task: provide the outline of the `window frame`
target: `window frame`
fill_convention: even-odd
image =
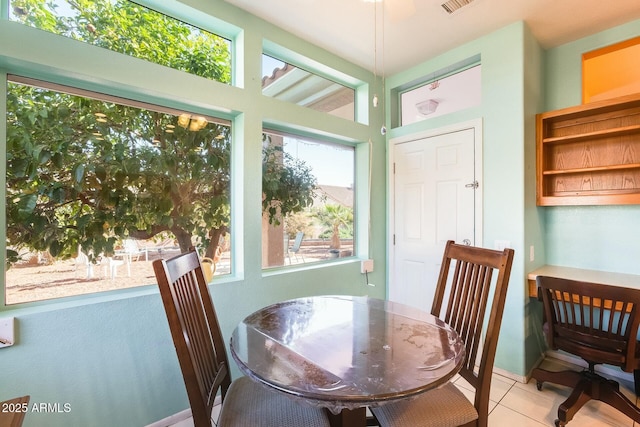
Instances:
[[[283,63],[284,67],[278,70],[288,69],[282,74],[277,75],[272,79],[273,74],[265,76],[263,71],[262,83],[266,80],[272,80],[270,84],[262,87],[262,95],[273,99],[280,100],[351,121],[356,121],[356,103],[357,93],[356,89],[293,64],[263,53],[262,60],[266,57]],[[330,105],[324,102],[328,99],[334,99],[344,100],[345,93],[349,93],[349,102],[333,110],[325,111],[317,106]],[[350,111],[339,112],[343,106],[353,105]],[[300,100],[294,99],[298,95]]]
[[[349,147],[353,149],[353,180],[352,185],[353,189],[352,224],[353,233],[351,254],[347,256],[294,264],[286,264],[286,258],[282,265],[267,266],[261,265],[263,275],[269,275],[334,264],[357,259],[362,252],[363,245],[368,245],[368,241],[361,237],[363,220],[360,207],[364,201],[364,191],[360,190],[364,186],[358,177],[359,164],[363,149],[370,148],[369,144],[359,143],[351,143],[341,139],[324,136],[317,132],[308,130],[304,131],[294,129],[293,125],[280,125],[264,122],[262,130],[263,134],[268,134],[299,139],[315,144],[323,144],[344,147]],[[262,235],[264,239],[265,231],[262,227]]]
[[[262,100],[259,105],[265,108],[256,112],[254,99],[248,101],[243,94],[247,77],[249,82],[246,89],[258,96],[252,77],[247,75],[259,62],[259,39],[263,40],[264,28],[245,25],[236,13],[207,4],[191,6],[175,0],[135,0],[135,2],[228,39],[232,41],[232,86],[203,78],[170,69],[160,70],[158,64],[141,60],[84,43],[80,43],[28,26],[8,24],[7,0],[0,2],[0,28],[26,41],[22,46],[7,46],[2,50],[5,59],[0,61],[0,78],[12,74],[142,102],[160,105],[230,120],[233,128],[231,144],[231,191],[232,265],[233,275],[217,280],[215,284],[244,283],[246,273],[267,277],[278,272],[253,271],[257,254],[252,246],[246,246],[247,231],[255,230],[256,211],[246,208],[260,202],[245,179],[255,179],[255,174],[246,172],[259,166],[259,153],[254,153],[248,139],[259,137],[263,126],[273,123],[275,128],[289,129],[297,133],[318,135],[338,143],[353,145],[355,149],[355,171],[354,186],[357,190],[354,202],[354,235],[358,235],[352,258],[342,262],[309,266],[310,269],[324,268],[338,264],[353,264],[363,258],[369,258],[371,253],[371,188],[374,144],[384,144],[384,139],[368,126],[370,120],[381,121],[383,116],[370,109],[370,91],[380,83],[362,68],[339,58],[325,55],[317,46],[300,42],[298,38],[283,39],[278,28],[269,24],[265,28],[276,31],[271,33],[294,55],[317,70],[356,90],[356,120],[350,123],[338,118],[327,117],[326,121],[317,121],[322,113],[315,111],[303,112],[304,107],[295,106],[283,108],[281,112],[270,107],[283,106],[278,101]],[[80,306],[99,301],[108,301],[158,293],[156,287],[152,284],[141,288],[124,289],[4,306],[5,287],[0,285],[0,311],[29,307],[41,307],[47,310],[68,306]],[[106,60],[111,64],[106,74],[90,61]],[[0,90],[0,113],[6,113],[6,90]],[[152,81],[145,76],[159,70],[160,78]],[[169,88],[176,79],[180,79],[180,92]],[[0,142],[6,131],[6,121],[0,124]],[[0,223],[6,227],[5,212],[1,212]],[[73,50],[71,58],[58,53]],[[133,65],[137,73],[125,72]],[[6,150],[3,159],[6,179]],[[382,166],[376,157],[375,165]],[[294,52],[294,48],[308,56]]]
[[[236,121],[220,117],[212,112],[192,105],[186,109],[169,106],[171,102],[163,103],[155,103],[139,100],[135,93],[131,93],[126,97],[91,90],[68,84],[63,84],[50,80],[38,79],[14,73],[0,73],[5,82],[5,88],[1,93],[0,99],[2,103],[0,110],[7,118],[7,100],[6,96],[9,82],[17,84],[31,86],[47,90],[107,103],[112,103],[120,105],[169,115],[178,116],[185,113],[205,118],[208,122],[230,127],[229,151],[229,204],[230,208],[229,229],[232,229],[237,221],[233,214],[234,208],[234,194],[235,188],[234,181],[241,178],[237,171],[234,162],[236,148],[234,127]],[[124,288],[118,288],[80,293],[64,296],[20,302],[7,302],[7,267],[5,263],[2,270],[5,285],[0,292],[0,312],[2,307],[33,306],[71,300],[81,300],[87,298],[94,298],[106,294],[135,292],[144,289],[155,289],[155,283],[151,283]],[[216,276],[216,282],[229,281],[237,278],[234,266],[236,265],[235,254],[234,236],[231,236],[230,259],[230,273],[223,276]],[[6,193],[7,161],[7,149],[2,152],[2,177]],[[0,214],[0,222],[6,236],[8,222],[5,202],[4,208]],[[7,132],[7,120],[0,127],[0,132],[4,131],[5,139]],[[6,251],[7,247],[6,237],[0,250]]]
[[[228,83],[222,82],[170,67],[176,71],[202,78],[225,85],[242,87],[244,83],[242,68],[244,61],[239,59],[244,51],[238,47],[240,38],[243,32],[241,28],[220,19],[212,15],[204,14],[199,10],[173,0],[123,0],[175,20],[181,23],[209,33],[216,37],[226,40],[229,45],[230,63],[230,79]],[[2,14],[4,19],[24,25],[18,21],[10,19],[11,0],[5,0],[6,9]],[[110,51],[148,62],[155,65],[166,66],[149,60],[113,50],[105,49]],[[69,37],[28,25],[25,26],[74,40]],[[76,40],[82,43],[99,48],[103,48],[92,43]]]
[[[315,60],[267,39],[263,39],[262,50],[262,54],[292,65],[312,74],[348,88],[354,90],[354,103],[353,120],[348,120],[356,123],[369,124],[369,110],[370,86],[361,80],[332,68],[328,65]]]

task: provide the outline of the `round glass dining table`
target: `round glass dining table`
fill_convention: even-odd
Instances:
[[[445,383],[458,372],[463,362],[465,350],[463,341],[455,331],[435,316],[403,304],[367,297],[331,295],[294,299],[267,306],[246,317],[233,332],[230,343],[230,350],[241,371],[257,382],[311,405],[328,408],[333,425],[366,425],[365,408],[403,399],[408,399]]]

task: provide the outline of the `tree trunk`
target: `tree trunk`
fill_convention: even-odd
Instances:
[[[222,237],[226,234],[227,230],[227,226],[222,226],[218,228],[214,228],[209,231],[210,242],[205,252],[204,256],[209,258],[214,259],[215,254],[217,254],[217,250],[220,241]]]
[[[192,235],[180,228],[175,227],[171,230],[176,238],[178,242],[180,249],[181,253],[187,252],[193,244],[192,243]]]
[[[341,244],[340,239],[339,228],[339,224],[334,224],[333,227],[333,232],[331,240],[330,248],[333,249],[340,249]]]

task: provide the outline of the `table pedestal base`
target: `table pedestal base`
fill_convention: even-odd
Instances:
[[[340,413],[336,415],[327,410],[331,427],[367,427],[366,416],[366,408],[362,407],[363,408],[359,408],[351,410],[347,409],[343,409]]]

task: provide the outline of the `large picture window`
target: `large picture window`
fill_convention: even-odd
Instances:
[[[10,0],[10,19],[37,28],[179,70],[224,83],[231,83],[231,41],[191,25],[127,0]]]
[[[354,147],[320,140],[267,130],[263,135],[263,268],[318,262],[353,255],[354,245],[354,199],[355,151]]]
[[[7,149],[6,202],[7,242],[6,303],[11,304],[156,283],[151,264],[152,260],[185,251],[191,246],[197,247],[202,257],[210,260],[208,273],[222,274],[230,272],[229,241],[231,124],[217,118],[146,104],[13,76],[7,84]]]

